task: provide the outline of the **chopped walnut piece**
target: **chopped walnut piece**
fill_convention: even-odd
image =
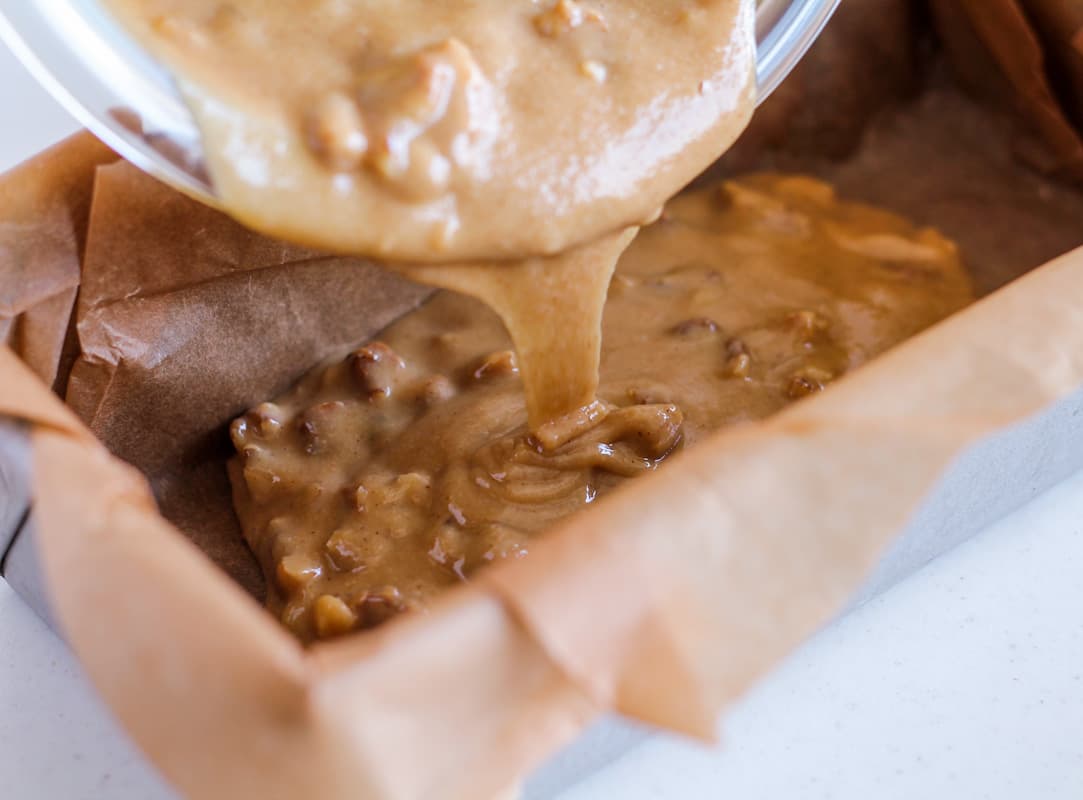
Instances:
[[[388,503],[399,503],[403,502],[416,503],[425,502],[428,498],[428,492],[431,487],[431,480],[428,476],[418,472],[409,472],[395,477],[383,491],[381,501]]]
[[[787,395],[793,399],[798,399],[823,390],[826,386],[835,376],[828,371],[814,366],[808,366],[799,370],[792,376],[787,388]]]
[[[276,542],[280,540],[283,536],[287,535],[291,527],[290,520],[285,517],[272,517],[266,524],[266,533]]]
[[[518,373],[517,359],[514,352],[510,350],[501,350],[493,353],[486,357],[478,368],[473,371],[473,378],[480,380],[510,376]]]
[[[799,399],[822,390],[823,386],[817,382],[801,376],[793,376],[787,387],[786,395],[792,399]]]
[[[637,405],[673,404],[671,388],[661,383],[642,383],[630,388],[626,392],[629,401]]]
[[[344,634],[353,629],[358,619],[356,613],[341,599],[331,594],[325,594],[316,599],[313,611],[316,630],[319,637],[324,638]]]
[[[491,115],[495,113],[493,89],[467,45],[452,37],[374,65],[356,75],[354,94],[363,115],[368,145],[361,164],[404,201],[412,203],[433,201],[444,195],[450,183],[453,171],[473,160],[474,153],[491,141]]]
[[[300,553],[291,553],[280,559],[276,568],[276,579],[284,591],[291,592],[300,589],[322,573],[321,565],[304,554]]]
[[[397,372],[405,368],[405,362],[385,343],[377,341],[355,350],[349,358],[351,369],[363,393],[371,400],[382,400],[391,396]]]
[[[751,365],[751,357],[746,353],[739,353],[728,358],[725,365],[724,371],[727,377],[738,378],[744,379],[748,377]]]
[[[684,337],[712,334],[719,330],[719,326],[715,321],[705,317],[698,317],[685,320],[673,326],[670,330],[671,333]]]
[[[363,484],[359,484],[351,489],[347,488],[346,490],[349,500],[356,511],[361,512],[365,512],[366,504],[368,497],[368,488]]]
[[[834,225],[826,225],[826,230],[840,246],[855,253],[884,262],[918,262],[937,263],[943,256],[945,252],[954,252],[955,245],[932,229],[925,229],[917,240],[888,233],[861,235],[849,235],[841,227]]]
[[[828,320],[820,314],[812,310],[798,310],[787,315],[787,320],[800,339],[805,342],[810,342],[817,334],[826,330],[829,326]]]
[[[355,101],[342,93],[335,91],[323,97],[305,119],[305,136],[310,149],[330,169],[340,172],[353,171],[360,166],[369,146],[360,109]]]
[[[392,617],[409,609],[398,588],[394,586],[385,586],[381,588],[367,591],[358,604],[360,613],[362,626],[366,628],[374,627],[386,621]]]
[[[364,568],[365,564],[364,556],[355,539],[351,536],[350,531],[343,529],[337,529],[328,539],[324,546],[328,558],[333,566],[340,572],[353,572]]]
[[[264,439],[271,439],[280,431],[282,424],[282,411],[275,403],[265,402],[256,406],[241,417],[234,420],[230,427],[230,434],[232,442],[237,449],[243,451],[247,442],[254,435]]]
[[[588,22],[597,23],[604,31],[607,27],[604,18],[599,12],[586,8],[580,3],[575,0],[558,0],[551,8],[536,15],[533,20],[535,28],[541,35],[551,38],[556,38]]]
[[[244,455],[248,449],[246,446],[250,433],[250,424],[248,419],[244,416],[236,418],[230,425],[229,433],[232,443],[237,451]]]

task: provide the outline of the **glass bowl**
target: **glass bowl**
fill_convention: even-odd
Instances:
[[[168,71],[146,53],[94,0],[0,0],[0,36],[47,91],[86,127],[119,154],[148,173],[203,202],[217,207],[216,193],[204,169],[200,134]],[[827,22],[840,0],[760,0],[757,9],[757,77],[760,102],[770,95],[800,59]]]

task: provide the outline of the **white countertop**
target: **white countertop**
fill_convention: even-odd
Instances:
[[[1083,792],[1083,480],[1081,473],[819,634],[770,675],[726,716],[723,746],[713,751],[665,735],[656,735],[560,797],[564,800],[595,798],[829,798],[861,800],[896,798],[1080,798]],[[0,580],[0,797],[16,800],[154,800],[173,796],[108,715],[64,646]],[[0,45],[0,171],[75,129],[74,123],[44,95]]]

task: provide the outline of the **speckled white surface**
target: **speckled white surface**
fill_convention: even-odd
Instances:
[[[1077,475],[817,635],[731,710],[722,727],[723,747],[713,752],[669,738],[654,739],[562,796],[562,800],[613,797],[629,800],[656,798],[785,798],[854,800],[935,798],[1007,800],[1083,798],[1083,476]]]
[[[157,800],[173,796],[120,730],[80,672],[79,667],[63,643],[23,603],[7,584],[0,580],[0,797],[16,800],[104,800],[110,798]]]
[[[562,796],[562,800],[674,798],[907,798],[993,798],[1083,798],[1083,475],[1078,475],[818,635],[764,681],[726,717],[721,748],[714,751],[659,734]],[[172,796],[109,716],[62,645],[0,580],[0,798],[22,800],[156,800]],[[0,171],[75,129],[73,123],[35,87],[0,44]]]

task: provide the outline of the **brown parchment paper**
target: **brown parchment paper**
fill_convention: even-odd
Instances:
[[[766,423],[725,431],[555,530],[528,560],[491,569],[426,613],[402,618],[376,631],[303,649],[260,608],[261,579],[240,543],[225,487],[226,422],[242,408],[276,393],[316,361],[362,340],[424,298],[425,291],[363,262],[332,258],[258,238],[76,138],[1,179],[0,225],[0,286],[17,287],[20,310],[79,289],[74,311],[22,329],[0,353],[0,414],[31,422],[40,552],[50,595],[64,632],[92,680],[143,750],[183,792],[193,797],[472,798],[493,796],[608,708],[703,738],[713,735],[718,710],[838,609],[951,460],[974,438],[1026,417],[1083,383],[1083,250],[1055,260]],[[845,196],[870,199],[937,226],[961,242],[979,288],[989,292],[1083,241],[1083,202],[1077,192],[1019,165],[1015,123],[959,93],[923,51],[921,15],[901,0],[850,0],[827,47],[863,41],[887,18],[912,31],[875,81],[837,113],[863,122],[855,132],[826,112],[853,60],[814,54],[793,103],[815,105],[795,132],[790,114],[768,115],[743,145],[747,165],[801,168],[835,180]],[[49,387],[67,385],[67,406]],[[68,368],[64,340],[79,357]],[[25,278],[31,256],[42,262]]]
[[[993,105],[1014,110],[1035,140],[1020,143],[1020,150],[1034,166],[1083,183],[1083,137],[1076,126],[1083,122],[1083,7],[1075,0],[930,0],[936,24],[957,77],[969,88]]]
[[[80,261],[85,240],[95,166],[116,159],[110,150],[86,132],[69,140],[66,144],[11,171],[0,185],[0,258],[5,266],[0,272],[0,342],[8,345],[48,384],[53,385],[62,361],[69,321],[80,278]]]

